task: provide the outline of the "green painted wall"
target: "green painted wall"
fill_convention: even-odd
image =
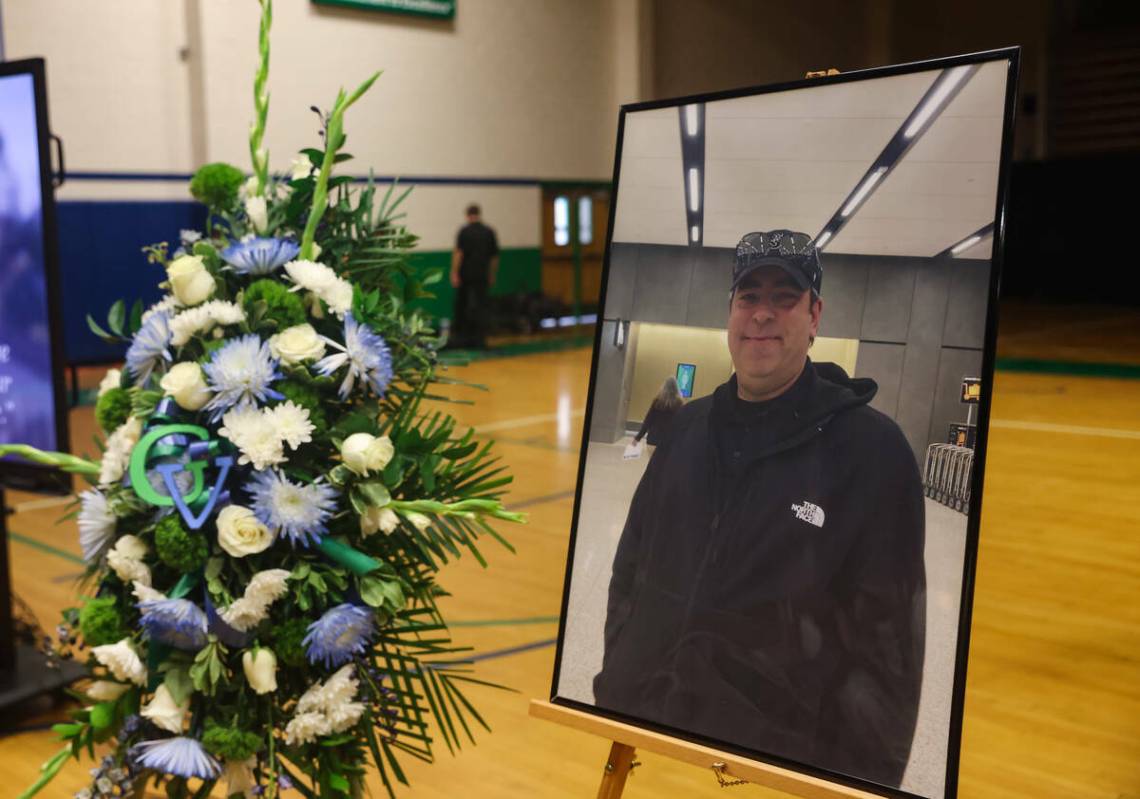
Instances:
[[[503,248],[496,281],[490,292],[495,295],[523,292],[533,292],[541,290],[541,254],[539,248]],[[417,251],[410,256],[409,262],[422,278],[433,271],[443,271],[443,279],[429,287],[436,294],[434,298],[417,301],[414,305],[427,311],[434,318],[451,318],[454,300],[454,292],[447,277],[451,261],[451,251]]]

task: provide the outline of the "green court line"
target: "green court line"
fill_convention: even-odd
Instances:
[[[516,626],[559,623],[559,616],[540,616],[523,618],[452,621],[447,622],[449,627],[480,627],[503,626]]]
[[[1140,365],[1136,364],[1086,362],[1064,361],[1027,358],[997,358],[995,365],[997,370],[1002,371],[1041,374],[1052,374],[1087,377],[1101,377],[1127,379],[1140,379]]]
[[[80,556],[45,543],[33,538],[9,530],[8,536],[12,540],[57,556],[69,561],[80,564],[85,564],[84,559]]]

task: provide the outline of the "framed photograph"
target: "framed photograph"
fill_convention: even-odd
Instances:
[[[839,783],[890,795],[938,799],[955,796],[970,618],[993,370],[997,299],[1019,51],[1013,48],[762,87],[626,106],[621,111],[603,283],[551,701]],[[650,419],[658,441],[647,458],[622,459],[623,448]]]

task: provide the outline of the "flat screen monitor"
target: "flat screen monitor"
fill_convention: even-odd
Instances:
[[[25,443],[44,450],[66,450],[68,443],[58,296],[58,274],[55,208],[50,157],[44,62],[40,59],[0,63],[0,444]],[[10,456],[0,459],[0,486],[51,493],[67,493],[71,484],[54,471]]]

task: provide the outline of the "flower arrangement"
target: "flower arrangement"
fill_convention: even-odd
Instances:
[[[184,231],[174,252],[164,243],[145,248],[149,261],[165,270],[166,297],[148,309],[115,303],[105,328],[88,319],[96,334],[127,345],[124,370],[110,370],[100,387],[95,416],[106,437],[100,462],[16,445],[0,449],[82,475],[94,485],[79,496],[78,527],[91,596],[65,616],[61,639],[82,641],[93,680],[82,694],[86,707],[55,728],[66,744],[24,796],[37,792],[70,758],[105,742],[111,746],[82,797],[140,795],[151,780],[173,798],[206,796],[220,780],[227,795],[274,797],[289,787],[306,797],[359,796],[369,762],[388,789],[405,780],[398,755],[432,759],[434,734],[453,750],[477,714],[460,688],[476,682],[457,661],[435,599],[444,593],[435,579],[440,566],[466,549],[482,562],[476,539],[495,534],[489,520],[521,521],[498,500],[510,478],[489,451],[449,416],[420,407],[438,376],[437,340],[427,320],[407,304],[426,291],[405,262],[416,238],[398,223],[401,196],[379,195],[371,182],[358,192],[332,168],[347,159],[342,119],[378,76],[339,96],[321,120],[323,147],[300,151],[289,176],[272,177],[262,142],[268,110],[269,0],[261,0],[260,60],[251,135],[252,178],[226,163],[203,166],[189,188],[210,210],[205,232]]]

